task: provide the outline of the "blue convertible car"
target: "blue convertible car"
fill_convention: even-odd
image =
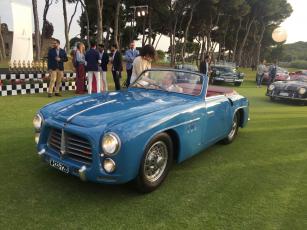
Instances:
[[[173,161],[182,162],[219,141],[226,143],[232,142],[236,136],[239,127],[243,127],[247,124],[249,113],[248,100],[230,89],[215,86],[208,88],[208,77],[194,72],[170,69],[154,69],[143,72],[135,82],[126,90],[81,96],[67,99],[47,105],[39,110],[33,121],[36,132],[35,139],[37,145],[38,153],[45,162],[63,172],[77,176],[81,179],[102,183],[115,184],[124,183],[134,180],[141,191],[146,192],[152,191],[160,185],[166,177]]]

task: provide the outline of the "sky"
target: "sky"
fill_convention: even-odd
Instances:
[[[305,23],[307,22],[306,18],[307,0],[287,0],[292,5],[293,11],[292,15],[284,21],[281,25],[284,29],[285,28],[288,34],[288,38],[286,43],[291,43],[299,41],[307,41],[307,32]],[[48,13],[47,18],[54,26],[54,33],[53,37],[59,38],[62,44],[65,44],[64,26],[62,6],[62,1],[60,0],[58,1],[60,2],[51,6]],[[12,30],[12,20],[10,3],[11,1],[18,2],[31,5],[31,0],[0,0],[0,13],[1,21],[8,24],[10,30]],[[70,38],[74,37],[80,33],[80,29],[77,21],[81,13],[81,7],[79,6],[77,10],[77,13],[73,21],[70,33]],[[167,37],[163,36],[158,46],[158,49],[167,50],[169,45],[169,40]],[[38,12],[40,20],[40,28],[42,25],[42,16],[45,0],[38,0]],[[67,4],[68,16],[69,20],[74,10],[74,4]],[[140,46],[140,42],[137,42],[137,46]]]

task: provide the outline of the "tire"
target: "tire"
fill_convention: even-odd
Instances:
[[[160,133],[151,140],[145,149],[140,166],[138,175],[136,179],[136,184],[139,191],[143,193],[148,193],[153,191],[159,187],[167,176],[172,164],[173,160],[173,144],[171,139],[169,135],[165,133]],[[159,150],[159,153],[156,151]]]
[[[237,82],[233,84],[236,86],[241,86],[241,82]]]
[[[223,144],[229,144],[233,142],[237,135],[239,127],[240,117],[238,112],[236,112],[233,119],[231,129],[226,138],[225,137],[222,141]]]

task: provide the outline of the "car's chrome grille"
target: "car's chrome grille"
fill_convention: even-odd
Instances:
[[[49,135],[48,142],[49,147],[55,150],[58,154],[64,156],[62,157],[67,157],[79,162],[87,164],[90,164],[92,161],[92,151],[91,146],[88,140],[82,137],[66,132],[62,132],[62,130],[58,129],[52,129]],[[64,138],[63,136],[64,133]]]

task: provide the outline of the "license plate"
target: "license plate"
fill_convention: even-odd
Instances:
[[[225,82],[234,82],[234,80],[232,79],[225,79]]]
[[[282,92],[278,95],[288,97],[289,95],[289,93],[283,92]]]
[[[69,168],[65,165],[56,161],[52,160],[50,160],[50,166],[51,166],[65,173],[69,173]]]

